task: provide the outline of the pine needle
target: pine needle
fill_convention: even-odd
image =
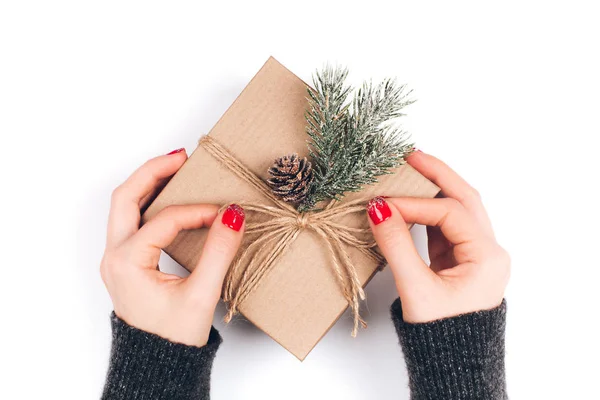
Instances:
[[[344,68],[326,66],[322,71],[315,74],[313,80],[315,90],[309,89],[309,109],[306,115],[310,154],[313,160],[314,177],[305,200],[299,207],[299,211],[309,211],[321,200],[334,199],[339,200],[347,192],[355,192],[360,190],[366,185],[377,182],[377,177],[388,173],[394,168],[403,163],[405,158],[413,149],[413,144],[409,142],[409,135],[397,125],[397,119],[404,115],[401,110],[415,101],[409,98],[411,91],[407,91],[405,85],[398,85],[394,79],[388,79],[376,85],[366,81],[354,94],[351,100],[352,89],[346,82],[348,71]]]

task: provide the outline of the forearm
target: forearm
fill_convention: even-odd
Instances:
[[[214,356],[222,340],[218,332],[213,327],[207,344],[202,347],[189,346],[168,341],[156,335],[145,332],[130,326],[113,313],[111,317],[113,338],[109,368],[102,399],[192,399],[209,400],[210,376]]]
[[[404,322],[400,303],[398,299],[392,306],[392,317],[398,333],[408,369],[411,394],[412,400],[435,399],[507,399],[504,365],[506,306],[505,300],[495,309],[467,314],[427,323],[411,324]]]

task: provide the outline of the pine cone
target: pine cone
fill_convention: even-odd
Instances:
[[[297,154],[292,154],[275,160],[273,166],[269,168],[269,172],[272,177],[267,182],[273,192],[287,202],[300,203],[305,199],[311,182],[313,178],[312,164],[305,158],[300,159]]]

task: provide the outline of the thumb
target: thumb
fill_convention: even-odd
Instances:
[[[375,197],[368,203],[367,210],[369,217],[369,221],[375,240],[388,263],[393,273],[399,292],[418,284],[425,279],[429,279],[433,273],[421,258],[415,247],[406,223],[399,211],[393,204],[387,202],[383,197]]]
[[[241,244],[244,230],[244,224],[245,216],[243,208],[235,204],[231,204],[218,216],[210,229],[198,264],[188,279],[193,298],[197,296],[216,306],[220,298],[224,279],[231,264]]]

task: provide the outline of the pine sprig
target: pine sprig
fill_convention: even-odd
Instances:
[[[413,145],[408,140],[408,135],[395,124],[396,119],[404,115],[401,110],[414,101],[409,98],[411,91],[406,91],[405,85],[397,85],[395,81],[389,79],[375,86],[370,82],[364,84],[354,95],[353,100],[348,100],[353,88],[345,83],[348,73],[346,69],[326,66],[322,72],[316,72],[313,82],[316,89],[309,89],[309,110],[306,115],[310,154],[313,160],[313,168],[314,176],[305,199],[299,207],[300,212],[310,210],[320,201],[330,199],[340,199],[344,193],[359,191],[363,186],[377,182],[378,176],[389,173],[391,169],[403,163],[404,159],[413,150]]]

